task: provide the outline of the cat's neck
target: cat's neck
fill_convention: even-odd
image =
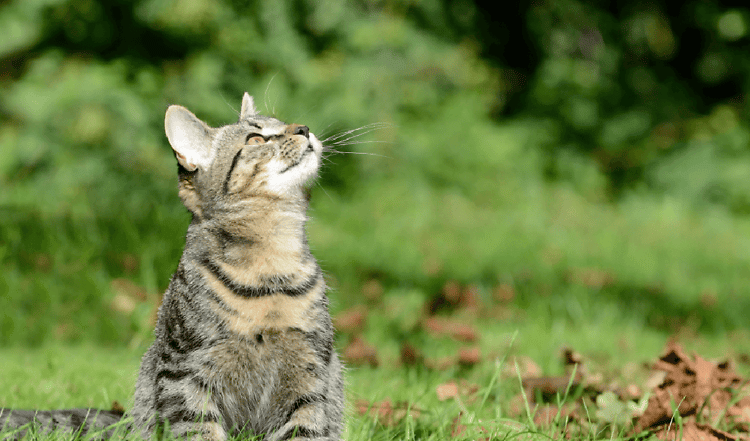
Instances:
[[[201,221],[196,232],[212,243],[209,247],[213,259],[238,272],[234,276],[250,285],[264,278],[281,274],[308,273],[311,258],[305,234],[306,212],[307,204],[304,198],[293,200],[272,200],[262,198],[255,200],[249,200],[224,211],[222,215]]]

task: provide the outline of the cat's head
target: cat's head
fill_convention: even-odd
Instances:
[[[274,118],[260,115],[255,108],[252,97],[244,93],[239,121],[235,124],[217,128],[211,128],[184,107],[175,105],[168,107],[165,119],[165,131],[180,166],[180,195],[186,207],[199,217],[218,206],[225,207],[254,198],[289,199],[299,198],[305,184],[315,176],[320,165],[322,144],[306,126],[295,124],[287,124]]]

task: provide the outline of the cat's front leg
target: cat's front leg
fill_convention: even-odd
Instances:
[[[182,421],[170,426],[172,434],[179,439],[188,439],[192,441],[223,441],[227,439],[227,435],[225,430],[219,422],[196,422]]]
[[[333,439],[333,435],[338,432],[337,428],[325,409],[330,405],[325,397],[319,396],[302,396],[295,404],[287,422],[283,425],[275,432],[268,437],[268,441],[296,440],[300,441],[307,440],[326,440]]]
[[[222,423],[222,419],[214,398],[209,388],[196,380],[197,376],[185,374],[186,370],[176,372],[183,375],[157,375],[157,392],[154,402],[156,414],[161,422],[168,424],[169,431],[176,437],[182,439],[186,438],[195,441],[203,440],[208,441],[223,441],[227,439],[227,433]]]

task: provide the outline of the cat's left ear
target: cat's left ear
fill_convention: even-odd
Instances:
[[[188,110],[181,106],[173,105],[168,108],[165,118],[165,128],[166,134],[178,161],[187,171],[192,172],[199,168],[207,168],[211,162],[211,149],[210,151],[212,129]]]
[[[240,121],[241,121],[257,114],[258,113],[254,105],[254,101],[252,97],[246,92],[245,92],[243,96],[240,117]]]

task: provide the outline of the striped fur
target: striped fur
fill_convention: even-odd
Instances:
[[[33,439],[32,433],[43,435],[54,431],[70,435],[79,434],[100,435],[95,439],[110,439],[118,428],[122,431],[127,430],[127,427],[116,425],[121,419],[124,413],[116,411],[108,411],[83,408],[79,409],[71,409],[47,411],[0,409],[0,428],[3,432],[0,439],[5,440],[20,440],[24,438]]]
[[[310,252],[305,235],[307,201],[303,186],[317,175],[323,145],[305,126],[289,124],[257,114],[250,96],[245,93],[239,123],[212,129],[180,105],[168,108],[164,127],[179,164],[179,196],[194,216],[186,235],[186,247],[160,306],[153,343],[142,359],[131,417],[139,433],[147,438],[166,423],[175,436],[221,441],[231,434],[265,435],[264,440],[308,439],[325,440],[341,439],[344,402],[342,368],[333,346],[334,335],[322,272]]]

